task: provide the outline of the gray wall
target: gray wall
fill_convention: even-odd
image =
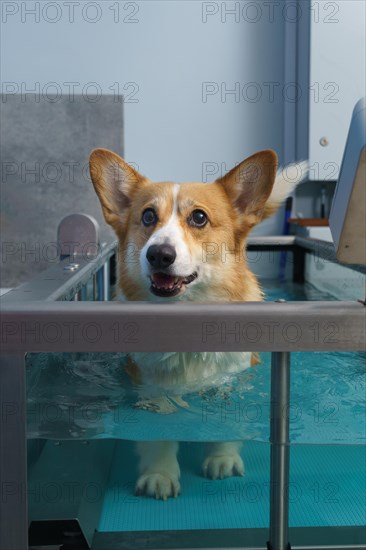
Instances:
[[[96,105],[87,101],[81,96],[76,96],[72,102],[65,97],[53,102],[41,100],[37,103],[31,95],[24,98],[17,96],[2,96],[0,100],[1,118],[1,163],[2,167],[1,190],[1,287],[12,287],[28,279],[34,274],[44,269],[57,260],[57,227],[63,217],[74,212],[82,212],[93,215],[101,225],[101,240],[112,240],[112,232],[104,222],[98,200],[89,177],[88,158],[91,150],[99,145],[101,141],[108,147],[122,154],[123,148],[122,101],[114,101],[114,96],[105,96]]]
[[[140,171],[152,179],[198,180],[214,178],[257,150],[271,147],[283,158],[283,138],[285,31],[286,19],[283,15],[282,3],[270,11],[268,2],[204,2],[187,0],[165,1],[117,2],[106,0],[102,2],[81,2],[71,13],[65,2],[48,3],[51,7],[43,10],[44,2],[34,14],[25,11],[35,7],[36,2],[12,2],[12,13],[3,13],[2,24],[3,43],[2,76],[2,91],[10,93],[34,90],[48,102],[48,95],[56,92],[68,95],[82,92],[93,113],[99,103],[88,101],[93,94],[120,92],[125,95],[124,113],[125,155],[127,160],[136,164]],[[91,118],[87,129],[99,136],[98,145],[115,148],[110,142],[110,127]],[[257,233],[279,233],[282,228],[282,220],[278,216],[259,227]],[[228,13],[234,6],[236,13]]]

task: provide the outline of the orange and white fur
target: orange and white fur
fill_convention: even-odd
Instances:
[[[273,214],[306,174],[306,163],[292,165],[277,173],[277,155],[271,150],[258,152],[212,183],[182,183],[164,182],[154,183],[141,175],[116,154],[104,149],[98,149],[92,152],[90,159],[90,170],[93,183],[101,203],[105,220],[112,226],[118,237],[119,287],[123,299],[149,301],[261,301],[263,297],[258,281],[247,265],[245,258],[246,238],[253,227],[265,218]],[[131,377],[142,385],[155,384],[168,390],[178,384],[186,384],[199,390],[204,380],[217,377],[220,373],[241,372],[254,362],[249,353],[140,353],[131,354],[129,370]],[[180,468],[177,460],[178,442],[166,441],[162,442],[142,442],[138,444],[140,476],[136,485],[136,492],[164,500],[180,493]],[[244,474],[244,465],[240,454],[241,442],[218,442],[209,445],[203,468],[204,475],[213,479]]]

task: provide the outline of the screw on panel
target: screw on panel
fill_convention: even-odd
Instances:
[[[329,145],[329,141],[327,137],[324,136],[320,138],[319,142],[322,147],[325,147]]]

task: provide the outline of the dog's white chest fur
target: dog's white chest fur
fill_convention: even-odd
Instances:
[[[216,374],[222,375],[236,373],[246,370],[251,364],[251,352],[168,352],[164,353],[160,352],[137,352],[130,354],[131,358],[137,365],[143,381],[150,384],[156,383],[167,388],[177,384],[183,384],[193,385],[198,389],[211,381],[214,383]]]

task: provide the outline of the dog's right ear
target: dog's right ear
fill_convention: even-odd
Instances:
[[[125,223],[132,196],[147,180],[142,176],[131,166],[115,153],[105,149],[96,149],[91,153],[89,162],[91,178],[96,192],[100,200],[106,222],[112,226],[115,231],[122,229]]]

